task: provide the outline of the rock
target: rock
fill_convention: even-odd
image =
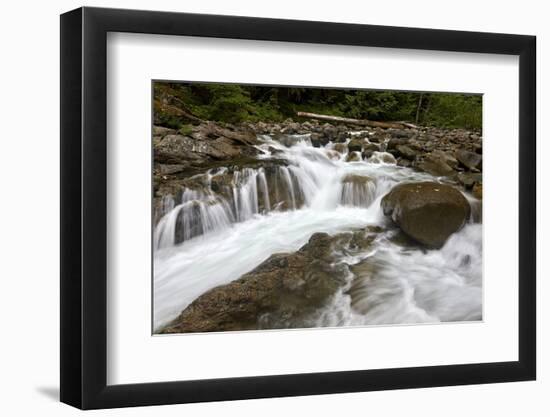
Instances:
[[[396,129],[389,129],[388,128],[387,133],[391,135],[391,137],[399,139],[407,139],[411,138],[414,134],[414,130]]]
[[[396,160],[394,156],[392,154],[385,152],[373,152],[373,154],[369,157],[368,161],[372,163],[379,163],[396,164]]]
[[[314,147],[323,147],[327,144],[329,143],[329,139],[324,136],[318,133],[313,133],[310,135],[310,139]]]
[[[337,143],[333,145],[333,150],[342,154],[347,152],[347,145],[344,143]]]
[[[373,153],[380,150],[380,146],[378,144],[372,143],[366,143],[363,148],[362,156],[365,160],[371,157]]]
[[[154,156],[155,162],[163,164],[181,164],[204,165],[213,161],[228,160],[243,156],[252,156],[257,154],[258,150],[253,146],[257,144],[256,134],[250,129],[233,129],[224,128],[213,122],[208,122],[192,128],[190,135],[175,134],[171,133],[166,135],[159,141],[154,141]]]
[[[448,153],[445,152],[441,150],[435,150],[431,152],[431,158],[434,159],[438,159],[443,161],[448,165],[455,170],[458,168],[459,163],[457,159]]]
[[[449,176],[454,175],[455,171],[445,162],[445,158],[441,157],[442,156],[433,152],[425,156],[424,160],[416,164],[415,166],[420,169],[432,175],[437,177],[444,176]]]
[[[481,168],[482,161],[482,157],[480,154],[460,149],[456,151],[455,155],[457,160],[464,166],[470,170],[478,173]]]
[[[343,131],[339,131],[335,139],[335,142],[341,143],[346,142],[347,138],[348,140],[348,136],[347,132]]]
[[[457,176],[458,181],[463,185],[464,185],[464,187],[469,189],[473,187],[475,183],[481,183],[482,181],[482,174],[480,173],[472,173],[460,172]]]
[[[348,184],[356,186],[366,186],[369,184],[373,183],[373,179],[370,177],[361,175],[353,174],[346,174],[342,179],[342,184]]]
[[[295,253],[274,254],[256,268],[231,283],[214,288],[202,295],[193,302],[170,324],[161,332],[170,333],[199,332],[241,330],[264,328],[282,328],[303,326],[305,318],[324,305],[337,290],[345,284],[348,272],[344,265],[333,262],[333,248],[340,238],[332,237],[325,233],[316,233],[310,239],[308,243]],[[352,236],[348,234],[346,238],[348,242]]]
[[[406,145],[409,141],[409,139],[407,138],[398,138],[392,137],[387,143],[387,150],[392,150],[397,149],[397,146],[404,145]]]
[[[328,141],[334,141],[337,139],[338,133],[338,129],[334,126],[327,123],[328,124],[323,125],[323,133],[325,137],[326,137]]]
[[[361,152],[362,150],[364,141],[361,139],[357,139],[353,138],[348,144],[348,148],[349,152]]]
[[[282,129],[281,133],[290,135],[295,134],[297,134],[301,129],[301,128],[300,124],[296,122],[291,122],[293,123],[289,123],[286,127]]]
[[[383,133],[379,132],[373,132],[368,136],[369,142],[374,143],[382,143],[385,141],[385,137]]]
[[[399,166],[406,167],[410,167],[412,164],[410,160],[402,158],[398,158],[397,161],[397,165]]]
[[[382,199],[381,203],[384,214],[391,217],[394,222],[408,235],[417,241],[431,248],[440,248],[451,234],[462,228],[470,215],[470,205],[464,196],[457,190],[450,186],[433,182],[398,184]]]
[[[473,195],[478,199],[482,200],[482,185],[481,183],[477,183],[473,185],[472,191]]]
[[[415,159],[417,154],[418,153],[409,147],[410,146],[404,145],[397,145],[395,149],[398,157],[399,156],[403,158],[411,161]]]
[[[346,162],[354,162],[361,161],[361,153],[356,151],[352,152],[349,152],[346,158]]]
[[[173,129],[171,129],[166,127],[158,126],[154,125],[152,130],[153,134],[153,136],[158,136],[163,137],[169,134],[174,134],[177,132]]]
[[[155,169],[156,173],[158,173],[158,175],[170,175],[182,172],[188,167],[186,165],[178,164],[156,164]]]

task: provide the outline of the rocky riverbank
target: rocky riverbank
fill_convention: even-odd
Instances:
[[[462,253],[470,242],[455,253],[453,238],[478,241],[480,229],[464,225],[481,221],[482,175],[482,138],[479,132],[456,129],[449,130],[426,127],[399,129],[363,128],[352,125],[287,120],[283,123],[221,124],[211,122],[185,126],[178,131],[158,126],[153,126],[154,173],[155,247],[160,250],[262,215],[314,208],[325,210],[329,207],[357,207],[365,211],[352,213],[361,216],[374,213],[363,228],[334,233],[315,233],[304,243],[290,252],[274,252],[264,261],[228,280],[215,279],[222,284],[205,286],[205,290],[189,301],[176,318],[162,325],[156,332],[173,333],[319,326],[349,321],[361,309],[362,317],[370,315],[379,301],[372,288],[386,279],[393,282],[394,262],[408,262],[401,252],[409,252],[408,259],[418,257],[421,265],[427,250],[438,249],[438,256],[450,258],[442,264],[456,262],[457,274],[473,274],[476,298],[478,293],[476,253]],[[408,320],[446,319],[445,313],[436,313],[437,307],[426,294],[426,300],[415,300],[416,304],[425,305],[423,316],[415,310],[408,311]],[[326,307],[342,304],[351,309],[344,315],[333,314],[327,320]],[[476,300],[466,312],[452,315],[478,319]],[[169,273],[171,281],[189,278]],[[400,285],[392,284],[387,289],[391,294]],[[394,317],[382,322],[400,322]],[[384,258],[389,253],[399,258]],[[433,274],[428,267],[423,274]],[[328,174],[336,169],[339,175]]]

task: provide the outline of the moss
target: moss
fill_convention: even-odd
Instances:
[[[193,129],[192,125],[186,124],[180,127],[178,131],[181,135],[185,136],[189,136],[192,134],[193,130]]]

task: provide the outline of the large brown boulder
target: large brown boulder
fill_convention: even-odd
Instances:
[[[240,330],[267,328],[311,327],[316,325],[307,319],[329,301],[339,288],[345,284],[348,270],[343,264],[335,262],[334,253],[335,248],[366,248],[372,243],[378,230],[367,230],[331,236],[325,233],[315,233],[299,251],[292,253],[275,254],[254,269],[235,281],[215,288],[202,295],[193,302],[170,324],[160,332],[167,333],[202,332]]]
[[[451,186],[432,182],[423,182],[419,183],[408,183],[397,185],[382,199],[381,203],[384,214],[391,217],[394,222],[408,235],[417,241],[431,248],[440,248],[451,234],[461,229],[470,216],[470,205],[464,196],[457,190]]]
[[[480,154],[460,149],[455,152],[456,158],[462,165],[470,170],[475,172],[479,172],[481,168],[482,162],[482,157]]]
[[[455,172],[451,165],[452,165],[452,161],[449,159],[445,153],[436,151],[434,151],[429,154],[425,156],[424,160],[420,162],[415,166],[420,169],[436,177],[445,176],[451,176],[455,174]]]

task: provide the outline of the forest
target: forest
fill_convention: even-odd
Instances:
[[[180,129],[186,124],[181,117],[182,110],[190,116],[191,121],[207,120],[230,123],[251,122],[279,122],[289,118],[299,119],[296,115],[298,111],[377,121],[402,121],[425,126],[444,128],[459,128],[480,130],[482,125],[482,96],[471,94],[364,90],[266,86],[208,83],[180,83],[154,82],[155,124],[171,128]]]

